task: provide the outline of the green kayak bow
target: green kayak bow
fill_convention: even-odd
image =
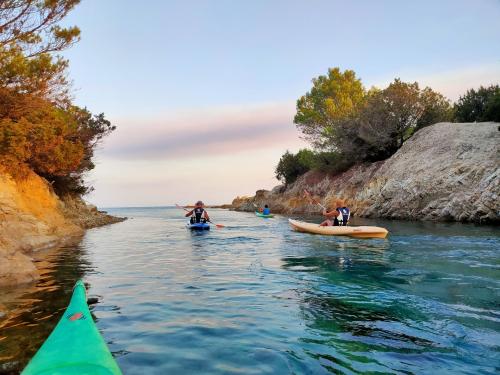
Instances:
[[[71,300],[64,314],[53,331],[20,375],[53,375],[58,374],[62,375],[75,374],[115,375],[122,374],[118,366],[94,323],[87,304],[85,286],[81,280],[76,283]]]

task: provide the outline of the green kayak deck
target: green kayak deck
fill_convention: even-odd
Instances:
[[[274,216],[274,214],[270,214],[266,215],[260,212],[257,211],[255,212],[256,216],[264,218],[273,218]]]
[[[119,368],[93,321],[91,314],[88,308],[85,287],[81,280],[76,283],[71,300],[64,314],[53,331],[20,375],[39,375],[58,374],[62,375],[77,374],[115,375],[121,373]]]

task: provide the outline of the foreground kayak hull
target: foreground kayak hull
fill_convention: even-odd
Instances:
[[[58,374],[62,375],[77,374],[120,375],[121,372],[107,346],[94,323],[87,304],[85,286],[81,280],[76,283],[71,300],[65,312],[55,328],[21,374],[26,375],[39,375]]]
[[[389,232],[385,228],[370,226],[333,226],[323,227],[318,224],[299,221],[297,220],[289,219],[289,222],[292,228],[297,231],[325,235],[347,236],[357,238],[385,238]]]
[[[188,229],[195,230],[209,230],[210,228],[210,224],[206,223],[193,223],[195,224],[188,223],[187,226]]]
[[[256,211],[255,214],[256,216],[264,218],[273,218],[274,216],[274,214],[270,214],[266,215],[262,213]]]

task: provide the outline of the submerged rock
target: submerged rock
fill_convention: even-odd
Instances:
[[[459,221],[463,222],[494,223],[500,221],[500,156],[499,152],[500,136],[497,123],[439,123],[420,130],[411,138],[390,158],[384,161],[356,166],[341,174],[333,176],[317,172],[308,172],[287,188],[274,189],[270,192],[258,191],[254,197],[236,199],[233,203],[233,209],[251,211],[254,204],[270,204],[273,211],[287,213],[318,213],[318,206],[312,204],[304,198],[303,191],[307,189],[325,204],[332,202],[337,198],[343,198],[352,209],[353,214],[365,217],[378,217],[413,220]]]

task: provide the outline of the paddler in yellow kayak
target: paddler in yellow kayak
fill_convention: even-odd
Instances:
[[[322,213],[327,219],[321,223],[320,226],[347,226],[349,221],[350,215],[350,210],[341,199],[336,199],[334,207],[336,208],[330,211],[329,212],[325,206]]]

